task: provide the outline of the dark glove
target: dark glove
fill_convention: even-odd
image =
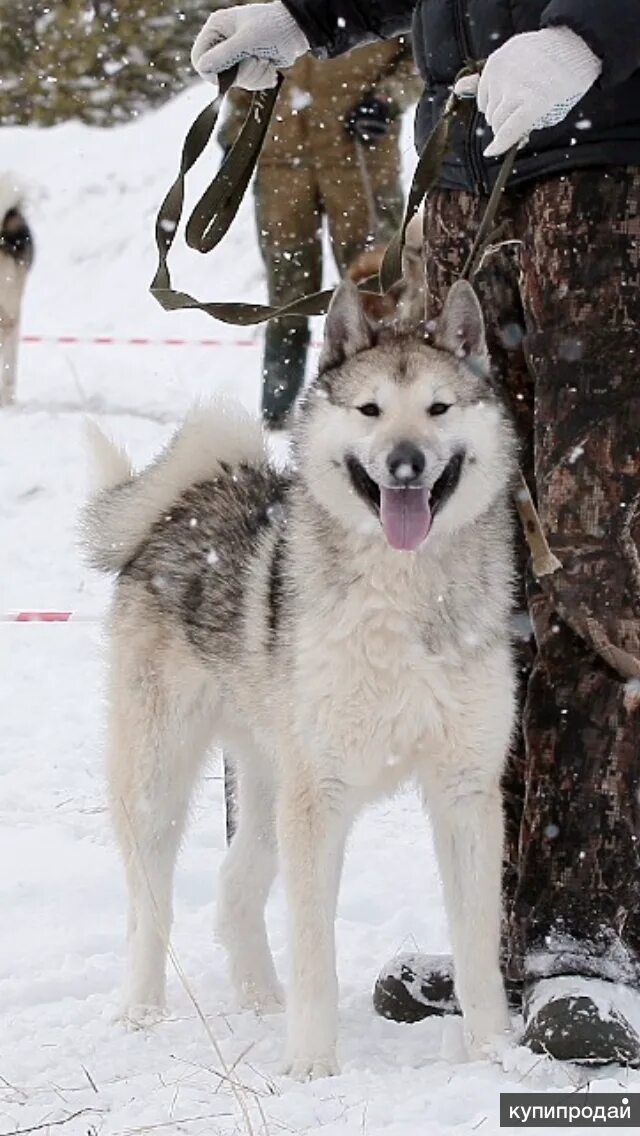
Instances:
[[[367,146],[373,145],[383,137],[395,115],[395,107],[390,101],[379,98],[374,95],[365,95],[346,115],[344,121],[348,133],[358,141]]]

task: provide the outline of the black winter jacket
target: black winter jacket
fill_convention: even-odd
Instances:
[[[387,38],[412,28],[417,65],[426,85],[416,118],[416,144],[420,150],[441,110],[458,70],[469,60],[481,60],[514,34],[554,26],[566,26],[581,36],[604,63],[600,79],[560,125],[532,133],[530,142],[518,157],[512,180],[521,181],[585,166],[640,165],[640,0],[283,0],[307,36],[315,55],[333,56],[374,38]],[[467,126],[456,126],[442,176],[442,186],[486,192],[494,180],[501,159],[485,159],[482,154],[492,137],[484,118],[476,112]]]

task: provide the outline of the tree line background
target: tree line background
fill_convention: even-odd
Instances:
[[[49,126],[73,118],[95,126],[109,126],[130,120],[142,111],[159,106],[196,79],[189,60],[192,42],[210,9],[199,0],[71,0],[0,0],[0,125],[28,125]]]

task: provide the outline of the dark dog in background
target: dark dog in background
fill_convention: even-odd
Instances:
[[[20,318],[24,291],[28,274],[33,261],[34,248],[32,234],[23,213],[22,194],[11,175],[0,175],[0,406],[10,405],[15,397]]]

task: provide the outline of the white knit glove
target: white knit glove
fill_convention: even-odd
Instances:
[[[278,69],[290,67],[298,57],[309,50],[307,38],[282,2],[275,0],[270,3],[245,4],[217,11],[210,16],[195,40],[191,55],[192,66],[205,79],[215,83],[219,74],[239,63],[238,74],[234,84],[248,90],[259,90],[276,86]]]
[[[475,75],[459,80],[455,88],[455,94],[466,95],[476,94],[478,107],[485,116],[495,137],[484,152],[486,157],[494,157],[502,154],[515,144],[528,138],[530,132],[554,125],[563,120],[573,107],[586,93],[597,79],[602,69],[602,62],[592,51],[581,37],[567,27],[553,27],[515,35],[489,56],[479,79]]]

